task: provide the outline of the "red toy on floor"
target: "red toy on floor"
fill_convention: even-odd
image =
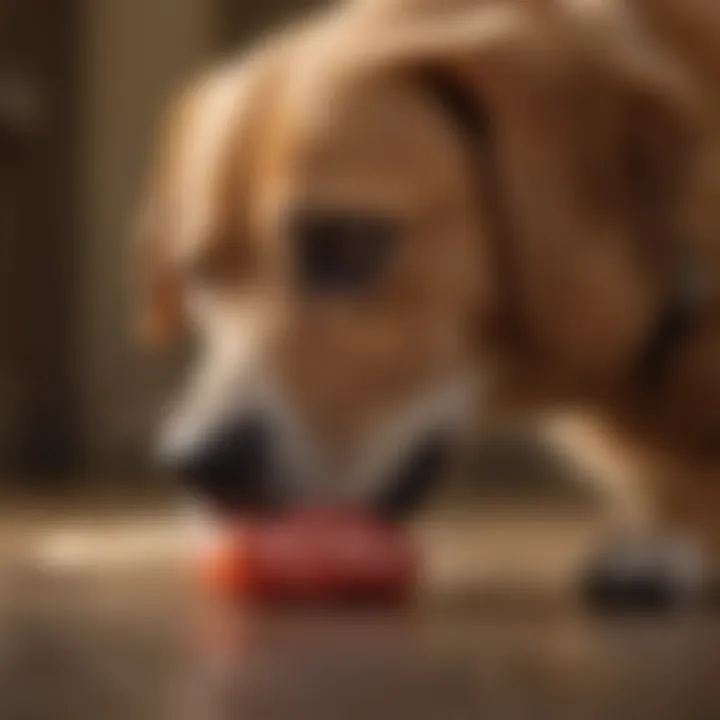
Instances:
[[[251,518],[228,524],[219,534],[217,543],[200,560],[200,580],[203,587],[218,598],[263,604],[405,604],[413,599],[419,575],[418,551],[400,526],[385,523],[369,515],[350,511],[325,510],[303,510],[261,518]]]

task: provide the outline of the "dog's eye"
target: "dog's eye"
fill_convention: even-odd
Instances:
[[[397,222],[389,217],[347,212],[298,213],[291,221],[291,235],[296,261],[296,269],[303,288],[314,293],[342,293],[362,289],[370,285],[379,278],[389,259],[398,234]]]

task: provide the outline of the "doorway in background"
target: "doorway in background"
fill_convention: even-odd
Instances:
[[[71,0],[0,0],[0,471],[0,482],[12,473],[25,476],[34,472],[47,476],[73,467],[78,461],[78,431],[79,423],[76,289],[77,251],[73,190],[74,126],[73,118],[74,78],[73,57],[77,5]]]

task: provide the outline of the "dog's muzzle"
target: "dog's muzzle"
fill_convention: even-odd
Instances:
[[[192,491],[221,513],[271,510],[303,503],[302,495],[288,493],[288,487],[292,485],[292,469],[279,470],[277,444],[271,423],[259,418],[245,418],[229,423],[200,443],[163,452],[161,462],[172,472],[180,477]],[[452,440],[439,433],[419,438],[378,482],[372,483],[371,497],[353,498],[353,503],[364,505],[388,517],[399,517],[409,512],[424,501],[442,475],[451,454]],[[342,488],[333,488],[333,497],[326,502],[342,502]],[[322,503],[324,499],[314,496],[313,501]]]

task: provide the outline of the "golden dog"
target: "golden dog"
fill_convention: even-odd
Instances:
[[[720,479],[715,477],[720,446],[720,268],[719,150],[720,7],[711,0],[361,0],[346,3],[286,30],[238,59],[228,59],[194,83],[171,110],[143,219],[139,246],[145,331],[167,340],[188,319],[200,336],[203,358],[164,432],[163,453],[197,478],[211,497],[230,504],[326,499],[375,503],[392,511],[412,501],[447,443],[478,419],[511,411],[542,423],[542,430],[596,477],[621,527],[655,537],[658,532],[691,533],[698,548],[720,550]],[[684,578],[695,554],[679,544]]]

